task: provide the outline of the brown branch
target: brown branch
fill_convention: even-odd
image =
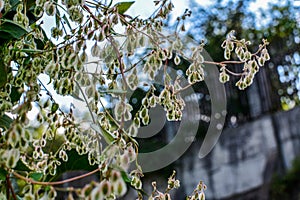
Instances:
[[[12,183],[11,185],[9,174],[6,175],[7,191],[6,189],[7,194],[7,198],[8,200],[10,196],[9,193],[10,191],[14,200],[17,200],[17,198],[12,186]]]
[[[29,178],[25,177],[21,175],[16,172],[12,172],[16,177],[30,183],[34,184],[47,186],[54,185],[60,185],[66,183],[67,183],[84,178],[93,174],[101,170],[98,168],[94,170],[85,174],[68,179],[60,181],[50,182],[46,182],[36,181]]]
[[[10,197],[10,193],[9,180],[9,174],[7,174],[6,177],[6,198],[9,199]]]
[[[103,26],[103,24],[100,20],[95,17],[95,16],[91,11],[87,5],[83,5],[82,7],[88,12],[95,21],[97,21],[97,23],[101,26]]]

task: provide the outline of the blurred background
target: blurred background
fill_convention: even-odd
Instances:
[[[217,144],[209,155],[202,159],[198,157],[199,149],[210,122],[206,120],[200,120],[197,137],[189,149],[181,158],[171,165],[159,171],[145,174],[144,181],[150,182],[156,179],[161,180],[159,187],[164,188],[167,177],[172,174],[173,167],[177,170],[177,176],[181,181],[181,187],[173,195],[175,200],[179,200],[192,193],[195,186],[201,179],[207,186],[206,195],[207,199],[237,199],[250,200],[279,199],[300,200],[300,99],[300,57],[299,53],[300,33],[300,1],[283,0],[279,1],[246,0],[242,1],[232,0],[202,1],[191,0],[174,2],[175,6],[175,15],[182,14],[184,7],[192,9],[192,16],[186,20],[187,35],[199,42],[203,39],[206,44],[205,48],[215,62],[224,60],[221,44],[230,30],[235,30],[237,38],[244,38],[253,42],[252,47],[257,48],[264,37],[271,43],[268,48],[271,58],[259,72],[250,87],[242,91],[234,86],[237,79],[231,78],[230,82],[226,83],[227,109],[226,125]],[[168,122],[159,134],[145,140],[140,140],[142,152],[151,151],[162,147],[168,143],[176,133],[177,122]],[[198,93],[201,115],[210,116],[211,110],[210,97],[205,83],[195,84],[193,89]],[[230,65],[230,69],[237,72],[243,70],[241,65]],[[172,25],[175,17],[168,22]],[[258,49],[249,49],[254,52]]]

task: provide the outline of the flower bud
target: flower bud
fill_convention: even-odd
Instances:
[[[174,59],[174,61],[175,65],[179,65],[181,60],[179,56],[178,55],[177,53]]]

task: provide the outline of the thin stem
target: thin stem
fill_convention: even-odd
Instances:
[[[236,73],[231,71],[226,68],[224,69],[230,74],[236,76],[242,76],[246,74],[246,72],[240,73]]]
[[[43,83],[38,77],[38,81],[46,92],[48,96],[49,96],[51,101],[54,103],[56,103],[53,97],[53,96]],[[58,109],[65,117],[65,113],[62,111],[60,107]]]
[[[222,67],[227,64],[241,64],[245,62],[240,61],[223,61],[221,62],[207,61],[202,62],[205,64],[218,65]]]
[[[85,174],[68,179],[62,181],[48,182],[42,182],[33,180],[30,178],[25,177],[21,175],[16,172],[12,172],[16,177],[30,183],[34,184],[47,186],[54,185],[60,185],[66,183],[67,183],[84,178],[93,174],[101,170],[98,168],[94,170]]]
[[[121,59],[121,56],[119,50],[115,44],[113,37],[110,35],[109,34],[108,38],[116,53],[117,53],[117,57],[120,67],[120,69],[123,80],[125,87],[125,91],[128,86],[124,72],[124,67],[123,63]]]
[[[140,30],[128,22],[126,20],[123,15],[118,14],[118,15],[122,21],[123,22],[127,25],[134,29],[138,32],[144,35],[150,39],[152,43],[159,47],[159,44],[152,38],[154,37],[152,37],[148,34]]]
[[[80,91],[83,96],[85,102],[87,106],[92,119],[94,124],[96,124],[96,120],[95,119],[92,111],[90,107],[86,97],[82,89],[79,84],[75,79],[74,81],[78,87]]]
[[[115,124],[117,127],[120,127],[120,124],[113,118],[109,112],[105,107],[102,101],[101,100],[100,98],[99,101],[101,105],[105,112],[108,116]]]
[[[175,95],[189,88],[195,84],[196,83],[193,83],[189,84],[184,87],[180,89],[175,91],[174,93]]]
[[[103,26],[103,23],[96,17],[95,16],[91,11],[87,5],[83,5],[82,7],[88,12],[95,21],[97,21],[97,23],[101,26]]]

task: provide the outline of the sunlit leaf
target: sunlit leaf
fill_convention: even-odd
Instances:
[[[118,9],[118,13],[120,14],[124,14],[132,5],[134,2],[135,1],[130,1],[132,2],[122,2],[118,3],[115,5]]]
[[[51,112],[54,113],[55,112],[59,109],[59,105],[57,103],[53,103],[52,105]]]

